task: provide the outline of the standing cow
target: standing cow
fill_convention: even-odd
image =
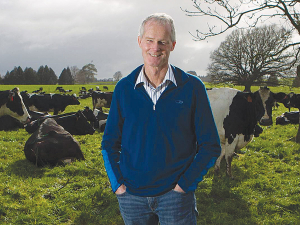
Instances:
[[[79,105],[80,103],[76,97],[75,95],[69,95],[53,94],[49,94],[39,95],[35,94],[31,95],[24,92],[22,92],[22,95],[24,99],[26,107],[32,111],[47,112],[55,112],[52,114],[56,115],[63,112],[68,105]]]
[[[110,108],[111,103],[112,99],[112,96],[113,92],[102,92],[94,91],[93,93],[92,91],[92,96],[93,110],[95,110],[95,108],[99,108],[102,109],[102,107]]]
[[[30,116],[24,104],[23,100],[21,96],[18,88],[14,88],[13,90],[0,91],[0,116],[8,115],[20,121],[23,124],[29,121]]]
[[[254,93],[246,93],[235,89],[227,88],[213,89],[207,91],[211,105],[214,117],[220,138],[222,150],[221,154],[217,160],[215,166],[215,170],[217,173],[220,169],[220,164],[223,157],[225,157],[227,168],[227,175],[232,177],[231,170],[231,162],[236,150],[240,149],[247,145],[252,139],[254,135],[258,135],[261,131],[257,123],[259,122],[260,125],[267,126],[272,124],[272,108],[275,101],[284,102],[286,95],[282,97],[282,93],[278,94],[271,92],[267,86]]]
[[[84,157],[79,144],[72,136],[70,133],[65,130],[62,126],[58,125],[54,119],[49,118],[44,121],[36,132],[34,132],[26,142],[24,147],[24,151],[26,159],[38,166],[43,166],[48,164],[52,166],[65,160],[73,159],[84,160]]]

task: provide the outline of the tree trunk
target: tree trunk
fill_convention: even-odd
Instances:
[[[251,85],[247,84],[245,86],[244,92],[251,92]]]

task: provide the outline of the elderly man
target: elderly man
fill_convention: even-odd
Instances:
[[[187,225],[196,224],[197,209],[194,192],[198,184],[220,154],[221,149],[218,135],[204,84],[197,78],[174,66],[170,65],[168,61],[170,53],[174,50],[176,42],[173,19],[165,14],[153,14],[146,18],[141,25],[138,43],[142,51],[144,63],[123,79],[116,85],[102,143],[102,152],[106,170],[113,190],[118,198],[120,210],[125,224],[169,224],[175,225],[182,224]]]

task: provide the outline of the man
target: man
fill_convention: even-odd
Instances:
[[[115,89],[102,143],[102,152],[106,170],[113,190],[117,196],[121,213],[125,224],[170,224],[175,225],[182,224],[186,225],[196,224],[196,218],[197,212],[194,192],[198,184],[211,166],[213,166],[221,150],[217,131],[204,85],[198,78],[184,72],[178,68],[170,65],[168,61],[170,53],[174,48],[176,43],[174,26],[172,18],[165,14],[153,14],[144,20],[141,26],[138,41],[144,61],[144,65],[138,67],[130,74],[118,82]]]

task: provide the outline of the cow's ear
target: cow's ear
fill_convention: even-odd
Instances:
[[[15,93],[14,92],[10,92],[9,96],[9,100],[12,101],[14,100]]]
[[[253,100],[251,96],[252,95],[247,95],[247,101],[251,103]]]

